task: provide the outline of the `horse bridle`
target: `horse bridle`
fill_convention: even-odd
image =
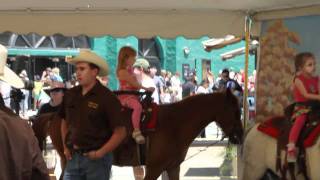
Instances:
[[[223,136],[229,137],[228,138],[230,142],[230,137],[234,138],[234,139],[240,143],[242,142],[242,138],[240,137],[238,137],[237,133],[235,132],[237,132],[239,128],[237,127],[236,123],[233,123],[231,129],[230,127],[230,131]]]

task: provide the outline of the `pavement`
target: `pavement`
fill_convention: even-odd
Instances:
[[[214,122],[212,123],[207,126],[206,130],[207,138],[196,138],[190,147],[187,154],[185,161],[181,164],[180,169],[180,180],[221,180],[219,179],[227,180],[232,180],[237,179],[236,176],[237,172],[236,171],[236,159],[233,163],[234,170],[232,176],[224,177],[220,176],[220,171],[219,169],[224,159],[225,153],[226,153],[225,149],[226,141],[220,142],[219,141],[222,135],[220,130],[218,130]],[[133,172],[132,167],[122,167],[112,166],[112,180],[135,180]],[[55,173],[51,175],[53,180],[55,175],[58,178],[61,172],[60,168],[59,158],[54,151],[51,151],[44,155],[48,166]],[[165,176],[158,178],[158,180],[166,180]]]

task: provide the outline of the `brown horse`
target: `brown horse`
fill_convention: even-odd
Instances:
[[[56,113],[45,113],[31,119],[32,124],[32,128],[38,140],[39,146],[41,151],[43,151],[45,147],[44,148],[44,143],[46,139],[47,136],[51,136],[50,137],[55,148],[60,157],[62,172],[60,179],[62,180],[63,175],[63,171],[65,167],[67,161],[64,155],[64,151],[62,147],[63,147],[60,127],[61,127],[61,120]]]
[[[160,105],[158,115],[158,123],[155,131],[149,134],[148,150],[146,153],[146,171],[145,180],[155,180],[163,171],[167,171],[170,180],[179,180],[180,164],[183,162],[190,144],[198,136],[202,129],[206,127],[210,122],[215,121],[221,128],[231,143],[242,143],[243,131],[240,118],[241,118],[241,114],[239,104],[237,98],[228,90],[224,92],[209,94],[204,94],[188,97],[179,102],[165,105]],[[53,141],[58,140],[60,141],[56,147],[59,151],[63,152],[63,147],[61,143],[61,138],[52,138]],[[60,133],[60,128],[53,128],[54,133]],[[128,116],[128,121],[130,120],[130,116]]]

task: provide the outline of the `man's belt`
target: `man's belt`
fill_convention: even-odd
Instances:
[[[95,149],[90,150],[88,149],[72,149],[71,152],[74,153],[82,154],[87,153]]]

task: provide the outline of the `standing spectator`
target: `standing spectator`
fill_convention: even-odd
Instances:
[[[229,77],[229,70],[227,69],[223,69],[220,75],[220,79],[218,81],[216,85],[216,89],[219,91],[222,91],[226,89],[227,87],[227,82],[228,82],[230,78]]]
[[[173,98],[173,102],[180,101],[182,98],[182,90],[180,78],[180,73],[178,72],[177,71],[173,77],[172,75],[171,82],[172,90]]]
[[[51,81],[63,82],[63,80],[61,76],[60,75],[60,69],[56,67],[52,69],[52,74]]]
[[[41,80],[44,84],[44,86],[50,86],[51,80],[52,74],[53,76],[52,69],[49,67],[47,67],[46,70],[43,71],[41,78]]]
[[[159,75],[161,82],[162,80],[162,82],[164,86],[164,90],[166,87],[166,81],[167,71],[163,69],[160,71],[160,77]]]
[[[241,81],[243,85],[244,83],[245,77],[245,73],[243,69],[240,69]]]
[[[50,101],[47,103],[43,104],[40,108],[38,112],[38,115],[46,113],[57,112],[60,108],[63,98],[65,89],[65,85],[61,82],[53,81],[51,84],[50,88],[44,91],[50,96]]]
[[[4,103],[7,108],[10,108],[11,107],[10,102],[11,97],[10,99],[11,86],[7,83],[2,81],[0,81],[0,85],[1,91],[0,89],[1,94],[3,97]]]
[[[42,91],[43,85],[44,84],[41,80],[40,82],[40,76],[38,75],[35,76],[34,87],[32,92],[33,100],[34,98],[34,103],[33,110],[37,110],[35,109],[39,108],[40,100],[40,96]]]
[[[229,74],[229,70],[227,69],[225,69],[222,71],[221,78],[218,83],[218,88],[217,86],[218,91],[223,91],[227,88],[229,88],[235,96],[237,96],[239,100],[240,105],[243,103],[241,103],[242,101],[243,91],[242,87],[238,84],[238,82],[232,79],[230,79]]]
[[[172,74],[170,71],[167,71],[164,79],[165,80],[165,84],[166,88],[170,88],[172,86],[171,82]]]
[[[256,71],[255,69],[250,77],[249,75],[248,82],[249,82],[248,85],[249,93],[253,96],[255,91],[255,87],[256,75]]]
[[[221,78],[218,82],[217,85],[218,85],[217,89],[220,91],[222,91],[226,89],[227,88],[231,88],[231,90],[236,90],[241,92],[243,91],[240,85],[235,80],[230,78],[229,75],[229,70],[227,69],[225,69],[222,71]]]
[[[150,73],[151,79],[152,77],[156,86],[156,91],[158,91],[159,98],[157,99],[159,99],[159,103],[162,104],[160,96],[161,97],[164,93],[164,84],[159,75],[158,77],[157,74],[156,76],[157,70],[156,66],[150,66]]]
[[[202,80],[202,81],[198,87],[196,91],[196,94],[208,94],[209,92],[209,82],[206,80]],[[201,138],[205,138],[206,136],[205,128],[201,130],[200,136]]]
[[[23,81],[25,85],[24,89],[21,90],[23,94],[23,98],[21,102],[20,103],[20,110],[23,112],[21,112],[23,117],[25,117],[29,108],[29,98],[30,92],[29,88],[33,89],[34,88],[30,85],[31,83],[31,82],[28,77],[26,70],[22,70],[19,75],[22,80]]]
[[[196,94],[208,94],[210,92],[209,89],[209,82],[208,81],[204,79],[203,81],[202,79],[202,81],[198,87],[196,91]]]
[[[62,119],[61,130],[65,157],[66,155],[67,162],[63,179],[66,180],[77,180],[81,179],[92,180],[107,180],[109,179],[112,162],[112,152],[123,140],[126,136],[126,130],[124,124],[124,119],[121,104],[116,96],[107,88],[102,85],[96,78],[96,76],[104,76],[108,75],[109,69],[106,61],[90,50],[85,49],[81,49],[79,55],[73,58],[68,58],[67,62],[75,65],[77,79],[79,82],[79,86],[74,87],[65,92],[62,107],[59,114]]]
[[[242,78],[242,74],[241,76],[240,72],[237,72],[235,76],[235,77],[234,81],[235,79],[241,87],[244,88],[243,85]]]
[[[161,96],[161,101],[164,105],[165,104],[171,103],[172,99],[171,96],[172,92],[171,87],[171,77],[172,75],[170,71],[168,71],[162,70],[161,76],[164,84],[164,91],[162,95]]]
[[[207,78],[209,85],[209,89],[212,89],[213,88],[215,79],[214,78],[214,74],[209,70],[207,70]]]
[[[195,93],[196,88],[196,84],[194,83],[195,81],[193,77],[188,77],[185,79],[185,83],[182,86],[182,98],[183,98],[194,95]]]

